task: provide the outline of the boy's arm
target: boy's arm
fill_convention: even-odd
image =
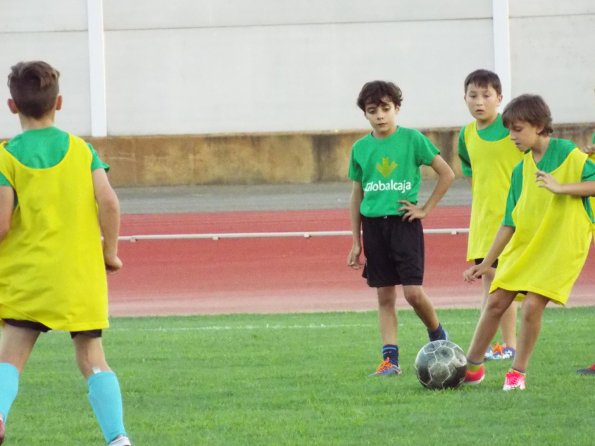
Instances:
[[[4,239],[10,230],[13,210],[14,208],[14,191],[12,187],[6,186],[0,186],[0,241]]]
[[[119,202],[116,193],[112,188],[107,177],[105,170],[100,168],[94,170],[92,174],[95,196],[98,207],[98,214],[99,222],[103,238],[103,253],[105,265],[108,272],[114,272],[118,270],[122,267],[122,261],[117,257],[118,245],[118,238],[120,223],[120,211]]]
[[[435,155],[430,166],[435,171],[438,176],[437,182],[430,196],[422,208],[418,207],[412,203],[406,200],[401,200],[400,202],[403,206],[399,210],[406,210],[402,220],[412,221],[415,219],[424,219],[443,197],[451,185],[455,178],[455,174],[446,162],[440,155]]]
[[[550,174],[543,171],[537,171],[536,178],[539,187],[547,189],[556,194],[563,194],[580,197],[595,196],[595,181],[585,181],[578,183],[569,183],[561,184]]]
[[[472,282],[488,272],[493,264],[500,255],[512,237],[516,229],[512,226],[502,225],[499,230],[488,252],[482,262],[478,265],[474,265],[463,272],[464,281]]]
[[[461,162],[461,169],[464,176],[470,180],[472,173],[472,168],[468,150],[466,146],[464,135],[465,131],[465,126],[459,131],[458,144],[458,148],[457,150],[459,158]]]
[[[363,190],[360,182],[353,181],[352,186],[352,190],[350,204],[350,215],[352,234],[352,247],[347,259],[347,265],[354,269],[359,269],[361,265],[360,259],[361,251],[361,219],[360,208],[363,197]]]

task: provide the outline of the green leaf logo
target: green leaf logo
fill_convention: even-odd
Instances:
[[[388,178],[391,174],[397,167],[398,166],[396,162],[392,161],[390,161],[388,157],[383,157],[382,159],[382,163],[377,163],[376,167],[379,172],[386,178]]]

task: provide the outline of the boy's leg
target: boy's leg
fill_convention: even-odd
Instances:
[[[486,305],[482,312],[474,333],[467,355],[468,360],[473,364],[482,364],[485,352],[497,331],[499,326],[501,317],[513,301],[517,293],[514,292],[498,289],[489,296]]]
[[[3,441],[5,436],[5,424],[9,414],[12,405],[18,393],[19,377],[27,361],[39,335],[39,331],[22,327],[16,327],[11,325],[5,324],[2,330],[2,334],[0,338],[0,445]]]
[[[403,288],[405,298],[412,307],[417,315],[426,327],[431,338],[443,339],[447,336],[441,326],[434,307],[428,296],[426,294],[422,286],[418,285],[404,285]],[[438,332],[437,337],[431,334]]]
[[[0,417],[5,423],[10,409],[18,392],[18,387],[19,377],[31,353],[40,332],[32,329],[5,324],[2,330],[2,334],[0,338]]]
[[[396,286],[377,287],[378,305],[378,312],[379,326],[383,347],[382,351],[383,361],[371,376],[399,375],[401,372],[399,365],[399,352],[397,342],[397,330],[396,297]]]
[[[387,287],[381,287],[377,288],[378,304],[378,313],[380,333],[384,345],[397,345],[397,339],[398,321],[396,311],[396,286],[389,286]]]
[[[106,361],[100,337],[91,337],[84,334],[78,334],[73,337],[78,365],[81,372],[87,380],[89,400],[98,421],[107,444],[120,436],[126,437],[123,419],[123,407],[120,387],[117,377],[111,370]]]
[[[516,333],[516,319],[517,307],[516,302],[513,301],[509,307],[502,316],[500,323],[500,327],[503,344],[512,349],[516,349],[517,340]],[[482,289],[483,293],[482,300],[482,312],[485,307],[488,299],[490,289],[495,276],[496,268],[491,268],[488,273],[487,273],[482,276]]]
[[[526,298],[522,306],[522,317],[519,335],[518,346],[516,354],[512,364],[513,369],[523,373],[526,371],[530,357],[532,353],[539,335],[541,327],[542,316],[545,308],[549,301],[546,297],[533,293],[528,293]]]
[[[517,343],[516,328],[516,322],[517,304],[514,300],[509,307],[504,313],[501,319],[500,325],[502,336],[503,343],[508,347],[516,350]]]

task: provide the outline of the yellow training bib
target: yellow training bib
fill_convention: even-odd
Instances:
[[[42,169],[28,167],[22,164],[0,145],[0,171],[8,180],[15,191],[18,201],[12,216],[11,228],[5,239],[0,242],[0,318],[7,318],[39,322],[53,329],[75,331],[106,328],[108,324],[107,297],[107,285],[102,250],[102,245],[91,171],[92,154],[83,140],[70,134],[70,145],[63,159],[53,167]]]
[[[559,304],[565,304],[573,286],[580,273],[588,255],[591,241],[591,222],[580,197],[555,194],[544,188],[538,187],[535,180],[537,168],[530,151],[523,158],[523,181],[521,194],[512,214],[516,228],[513,236],[502,254],[490,292],[500,288],[511,291],[528,291],[542,295]],[[559,183],[579,183],[587,156],[576,147],[561,165],[551,173]]]
[[[510,185],[512,170],[521,161],[523,154],[508,137],[498,141],[485,141],[478,135],[475,121],[465,127],[464,134],[465,144],[467,148],[472,170],[472,203],[468,243],[467,256],[468,261],[485,257],[501,224],[505,212],[507,195]]]

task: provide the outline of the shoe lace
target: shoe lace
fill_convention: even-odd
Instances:
[[[379,373],[384,371],[393,367],[393,364],[391,363],[389,358],[386,358],[378,367],[376,371],[376,373]]]
[[[504,351],[504,346],[498,343],[496,343],[492,349],[492,352],[495,354],[499,354],[501,355]]]
[[[510,370],[506,375],[506,380],[508,385],[516,385],[520,382],[524,375],[514,370]]]

